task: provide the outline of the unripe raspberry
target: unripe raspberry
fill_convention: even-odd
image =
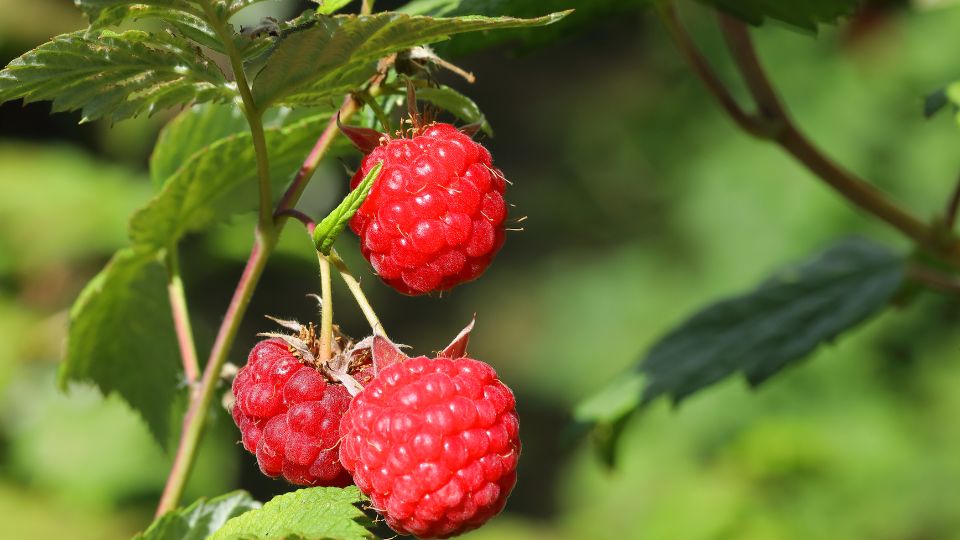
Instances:
[[[259,342],[250,352],[247,364],[237,374],[232,387],[235,398],[232,415],[241,432],[244,448],[255,454],[262,473],[272,477],[282,476],[292,484],[302,485],[345,486],[352,482],[338,460],[339,422],[352,397],[343,385],[331,383],[315,368],[305,364],[291,352],[289,346],[283,340],[275,338]]]
[[[368,196],[350,222],[351,229],[360,237],[362,253],[385,282],[402,293],[413,295],[445,290],[478,277],[488,266],[503,244],[508,208],[503,196],[506,186],[503,174],[492,166],[490,153],[482,146],[450,124],[437,123],[428,126],[411,138],[386,139],[365,157],[351,184],[354,189],[376,163],[383,161],[383,167]]]
[[[418,357],[397,362],[379,371],[374,379],[354,398],[342,419],[340,457],[342,464],[353,475],[354,481],[395,531],[424,538],[445,538],[477,528],[502,510],[516,481],[516,469],[521,449],[518,418],[513,395],[488,364],[466,357],[433,359]]]

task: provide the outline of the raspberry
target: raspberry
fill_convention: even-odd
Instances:
[[[437,123],[421,128],[413,138],[385,139],[366,156],[351,182],[354,189],[375,164],[382,161],[383,167],[367,198],[351,220],[350,227],[361,238],[361,251],[381,279],[401,293],[415,295],[447,290],[476,278],[487,268],[504,242],[507,207],[503,196],[506,186],[503,174],[493,167],[490,154],[484,147],[450,124]]]
[[[461,353],[455,358],[405,358],[380,370],[372,381],[354,398],[341,422],[340,462],[353,475],[354,481],[395,531],[424,538],[445,538],[477,528],[502,510],[516,481],[516,469],[521,447],[514,396],[488,364],[465,356]],[[374,344],[374,365],[378,365],[377,348]]]
[[[235,398],[232,415],[242,434],[243,447],[256,455],[261,471],[271,477],[282,476],[291,483],[301,485],[346,486],[352,482],[338,460],[339,422],[352,397],[343,385],[331,383],[314,367],[306,365],[291,352],[287,344],[281,339],[274,338],[259,342],[250,352],[247,364],[237,374],[232,387]]]

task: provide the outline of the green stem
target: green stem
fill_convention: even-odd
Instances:
[[[256,105],[243,66],[243,59],[233,40],[233,36],[225,21],[220,20],[209,0],[203,0],[202,6],[208,21],[211,25],[223,44],[233,72],[235,81],[242,100],[244,113],[250,128],[256,157],[258,178],[259,196],[259,226],[264,233],[273,229],[273,207],[268,155],[262,119],[263,112]]]
[[[374,8],[374,4],[375,0],[362,0],[361,8],[360,13],[362,15],[368,15],[372,13]]]
[[[321,280],[321,318],[320,341],[320,361],[324,363],[328,362],[331,357],[333,334],[333,303],[331,287],[330,261],[318,251],[317,253],[319,261]]]
[[[331,250],[329,257],[330,262],[336,267],[339,273],[358,304],[373,332],[381,335],[387,337],[385,330],[376,313],[369,301],[363,292],[359,282],[354,276],[345,263],[335,250]]]
[[[168,274],[168,295],[176,334],[185,376],[187,381],[191,385],[196,382],[200,372],[198,359],[183,284],[180,271],[177,247],[173,246],[168,250],[166,259]]]
[[[728,48],[758,110],[756,114],[748,114],[733,99],[726,87],[697,49],[693,41],[679,20],[672,5],[662,7],[661,15],[673,39],[694,71],[737,124],[751,134],[776,143],[830,187],[857,207],[887,223],[940,258],[955,265],[960,265],[960,243],[953,237],[944,239],[931,225],[916,217],[879,190],[830,158],[807,137],[793,121],[762,66],[757,55],[747,28],[741,21],[723,15],[719,15],[719,22]]]
[[[208,410],[212,402],[222,369],[243,317],[263,270],[275,244],[275,232],[270,236],[266,236],[258,230],[253,248],[218,333],[199,386],[191,396],[190,404],[183,420],[183,428],[176,455],[156,512],[157,517],[176,508],[178,504],[195,459],[196,453],[203,431]]]

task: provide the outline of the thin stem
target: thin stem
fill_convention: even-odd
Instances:
[[[320,361],[325,364],[331,357],[333,334],[333,303],[331,287],[330,261],[318,251],[317,253],[319,262],[321,278],[321,297],[322,301],[321,310],[320,353]]]
[[[191,401],[183,421],[183,429],[173,464],[156,512],[159,516],[175,508],[178,504],[193,464],[205,424],[206,416],[213,399],[224,363],[237,333],[240,323],[275,243],[275,238],[266,237],[258,230],[253,248],[217,335],[199,387],[191,397]]]
[[[335,250],[331,250],[329,257],[330,261],[338,271],[344,281],[354,297],[374,333],[387,337],[385,330],[376,313],[369,301],[363,292],[359,282],[354,276],[345,263]]]
[[[271,230],[273,226],[273,207],[268,155],[262,119],[263,112],[256,105],[243,68],[243,59],[233,40],[231,33],[225,24],[218,17],[209,0],[204,0],[202,6],[206,17],[223,44],[233,72],[235,81],[242,100],[244,113],[250,128],[256,157],[258,178],[259,198],[259,226],[263,232]]]
[[[294,207],[313,175],[320,162],[329,149],[339,132],[337,125],[337,115],[330,120],[298,172],[296,177],[282,197],[274,214],[274,220],[279,223],[286,219],[285,212]],[[357,110],[357,101],[351,96],[347,96],[344,101],[339,111],[339,118],[345,123]]]
[[[912,265],[907,268],[907,276],[908,278],[929,288],[943,292],[956,295],[960,295],[960,278],[952,275],[946,274],[926,266],[918,265]]]
[[[200,373],[198,359],[180,270],[178,253],[175,245],[168,250],[166,258],[168,273],[168,295],[181,358],[186,379],[191,386],[196,381]]]
[[[359,96],[365,105],[369,106],[374,113],[383,128],[385,133],[390,134],[391,130],[390,122],[389,118],[383,109],[373,96],[366,92],[364,93],[360,93]]]
[[[659,4],[659,11],[662,21],[675,44],[688,63],[720,105],[741,129],[753,135],[760,137],[766,137],[764,127],[758,119],[746,112],[732,96],[723,82],[711,68],[706,58],[701,54],[696,45],[683,26],[680,20],[675,7],[672,3]]]
[[[368,15],[373,12],[374,4],[375,0],[363,0],[361,6],[360,15]]]
[[[960,262],[960,251],[955,244],[946,246],[937,241],[930,226],[901,207],[876,188],[829,158],[807,138],[793,122],[759,61],[747,28],[737,20],[721,15],[720,26],[731,54],[759,110],[759,114],[744,119],[742,109],[734,102],[720,80],[697,51],[693,42],[671,8],[667,7],[663,12],[668,29],[694,70],[737,123],[750,133],[774,141],[828,185],[859,208],[881,219],[918,243],[954,263]]]

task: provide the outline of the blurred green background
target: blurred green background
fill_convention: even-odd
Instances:
[[[960,539],[960,307],[931,294],[875,319],[754,392],[737,379],[712,388],[673,409],[663,401],[630,420],[616,470],[605,470],[586,443],[570,444],[563,435],[573,406],[633,364],[646,347],[688,312],[716,298],[748,288],[770,271],[840,236],[858,232],[906,247],[893,233],[854,211],[776,149],[737,132],[686,69],[651,14],[625,10],[542,47],[492,50],[457,61],[478,75],[476,84],[448,81],[476,99],[498,134],[485,142],[513,184],[509,194],[517,215],[530,216],[483,279],[438,298],[401,298],[371,277],[349,237],[340,249],[363,279],[390,333],[424,354],[445,345],[476,311],[479,316],[471,352],[494,365],[518,394],[524,447],[519,483],[505,513],[470,539]],[[172,113],[120,123],[77,125],[79,114],[48,115],[50,105],[7,103],[0,110],[0,404],[0,538],[126,539],[149,522],[170,462],[123,402],[78,385],[63,395],[54,385],[70,305],[83,285],[125,241],[126,217],[152,195],[145,164],[157,132]],[[960,76],[960,8],[916,9],[887,1],[851,22],[813,37],[774,25],[755,32],[762,56],[803,127],[836,157],[928,217],[938,213],[957,175],[960,132],[948,114],[928,121],[921,116],[921,96]],[[184,243],[181,257],[200,349],[207,349],[248,252],[253,216]],[[308,320],[315,315],[308,294],[318,288],[312,247],[297,227],[289,227],[253,301],[231,361],[241,364],[257,333],[272,328],[261,314]],[[185,501],[243,486],[263,501],[289,487],[262,477],[226,414],[218,410]],[[5,62],[56,34],[84,24],[69,0],[0,0],[0,58]],[[319,216],[346,187],[344,168],[334,161],[322,169],[300,207]],[[732,75],[710,18],[694,8],[685,10],[699,41],[725,75]],[[337,318],[355,336],[367,330],[358,312],[343,306]],[[296,2],[271,2],[249,17],[296,11]],[[353,305],[342,288],[336,303]]]

